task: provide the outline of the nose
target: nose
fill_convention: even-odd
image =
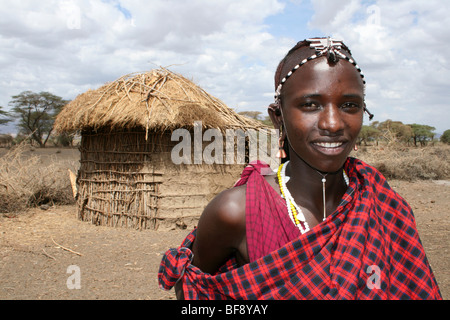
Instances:
[[[336,135],[341,134],[344,127],[344,122],[341,116],[339,108],[335,105],[330,103],[324,107],[324,108],[320,113],[318,124],[318,128],[322,131],[324,135]]]

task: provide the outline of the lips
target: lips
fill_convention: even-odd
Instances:
[[[337,148],[343,145],[343,142],[315,142],[314,144],[320,147],[327,148]]]
[[[317,141],[312,143],[313,147],[318,151],[323,154],[330,156],[334,156],[340,154],[345,151],[345,147],[346,143],[342,141],[327,142],[321,141]]]

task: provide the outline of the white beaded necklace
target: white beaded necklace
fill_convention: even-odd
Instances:
[[[307,232],[310,230],[300,206],[298,206],[289,191],[287,187],[287,183],[290,179],[285,173],[287,165],[290,161],[286,161],[285,163],[280,165],[278,169],[277,175],[281,193],[283,198],[286,200],[286,204],[291,221],[295,224],[302,234]],[[326,198],[325,194],[326,174],[324,175],[319,172],[318,173],[322,175],[323,193],[323,220],[327,219],[326,218]],[[349,179],[344,169],[343,175],[345,182],[348,187],[349,184]]]

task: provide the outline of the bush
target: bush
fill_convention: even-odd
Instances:
[[[29,148],[26,143],[21,143],[8,151],[5,155],[0,158],[0,213],[5,213],[18,212],[30,207],[35,207],[44,204],[70,204],[74,203],[73,195],[67,169],[69,164],[55,161],[43,166],[40,156],[27,152]]]
[[[450,129],[448,130],[446,130],[440,138],[440,141],[447,144],[450,144]]]
[[[450,157],[450,146],[443,145],[429,146],[421,148],[411,147],[407,147],[397,144],[391,144],[391,145],[367,147],[368,148],[361,148],[361,152],[356,153],[356,157],[364,161],[378,169],[387,179],[395,179],[412,181],[415,180],[445,180],[450,179],[450,165],[448,161]]]

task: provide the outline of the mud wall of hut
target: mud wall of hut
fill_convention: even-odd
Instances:
[[[78,195],[77,193],[78,215],[80,219],[98,225],[144,229],[164,230],[176,228],[191,228],[196,225],[203,209],[211,199],[221,191],[232,186],[239,177],[244,166],[239,164],[229,165],[184,164],[176,165],[171,160],[171,150],[179,142],[172,142],[170,133],[150,133],[147,138],[143,130],[129,130],[125,131],[82,132],[80,168],[77,177]]]

